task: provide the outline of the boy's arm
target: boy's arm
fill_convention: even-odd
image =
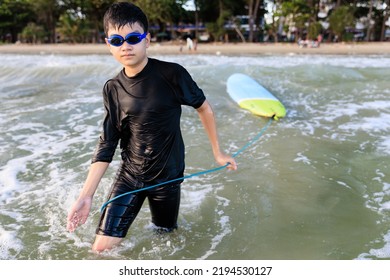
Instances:
[[[197,109],[201,121],[204,127],[209,138],[211,144],[214,157],[218,164],[223,165],[228,163],[230,164],[226,167],[231,170],[237,170],[237,165],[234,159],[230,156],[224,154],[220,150],[214,114],[210,105],[207,100]]]
[[[68,214],[67,221],[67,231],[73,232],[79,225],[84,224],[88,217],[91,208],[92,200],[100,181],[108,167],[110,163],[104,162],[96,162],[91,164],[89,172],[86,180],[78,198],[73,204]]]

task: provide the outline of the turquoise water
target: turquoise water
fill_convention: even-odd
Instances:
[[[66,215],[84,182],[98,135],[103,113],[101,91],[104,82],[121,69],[111,56],[24,55],[0,55],[0,94],[1,98],[0,125],[2,131],[0,135],[0,259],[256,259],[390,259],[390,56],[323,56],[297,55],[245,57],[202,55],[157,56],[184,65],[206,94],[216,114],[221,146],[228,153],[234,153],[255,136],[266,124],[268,120],[254,116],[238,107],[226,94],[226,79],[234,72],[250,74],[283,102],[288,112],[285,118],[273,123],[259,140],[238,157],[239,170],[235,172],[222,171],[186,180],[183,184],[178,231],[168,235],[158,235],[152,229],[148,207],[144,207],[121,246],[99,257],[90,251],[101,206],[104,202],[118,164],[119,153],[96,192],[91,218],[73,234],[66,232]],[[186,144],[186,175],[215,167],[208,141],[195,111],[183,108],[182,129]]]

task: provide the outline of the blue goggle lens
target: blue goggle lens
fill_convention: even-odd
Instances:
[[[116,34],[111,36],[108,38],[107,39],[109,43],[110,44],[118,47],[122,45],[125,41],[129,44],[132,45],[138,44],[140,42],[146,37],[147,33],[139,34],[141,33],[130,33],[124,38],[121,36]]]

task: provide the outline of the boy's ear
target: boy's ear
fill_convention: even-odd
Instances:
[[[106,37],[105,39],[104,39],[107,46],[110,47],[110,45]]]
[[[146,47],[147,49],[150,45],[151,39],[151,35],[148,31],[148,33],[146,37]]]
[[[108,41],[106,37],[105,40],[106,45],[108,48],[111,54],[114,54],[112,52],[112,48],[110,44],[109,45]]]

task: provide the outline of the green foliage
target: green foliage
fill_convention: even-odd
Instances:
[[[41,43],[45,40],[46,33],[43,26],[30,22],[23,30],[21,33],[21,38],[23,42],[36,44],[37,43]]]
[[[55,30],[58,19],[64,11],[62,4],[62,1],[56,0],[27,0],[32,8],[32,11],[35,15],[35,22],[39,25],[44,26],[47,32],[48,36],[48,43],[55,43]]]
[[[34,16],[32,12],[32,8],[28,0],[17,0],[19,1],[11,0],[2,0],[0,3],[0,41],[4,41],[6,37],[10,37],[12,41],[18,40],[18,35],[29,22],[33,20]]]
[[[226,11],[222,11],[216,22],[210,22],[206,24],[206,27],[208,31],[214,39],[214,41],[217,41],[222,38],[226,31],[224,28],[224,25],[226,21],[231,15],[229,11],[225,10]]]
[[[281,14],[285,16],[291,15],[294,17],[298,17],[303,16],[307,17],[307,15],[311,13],[311,11],[310,7],[307,2],[308,1],[300,0],[292,0],[288,1],[283,1],[282,5],[281,6]]]
[[[354,26],[355,19],[353,15],[353,11],[350,7],[346,6],[342,6],[338,8],[330,15],[329,19],[330,29],[341,39],[350,39],[351,37],[346,36],[346,29]]]
[[[153,0],[136,0],[132,1],[139,6],[147,15],[150,22],[172,22],[176,19],[180,17],[184,10],[184,9],[180,6],[184,4],[183,1],[167,0],[161,0],[157,1]]]
[[[316,40],[319,34],[321,34],[322,26],[319,22],[317,22],[310,24],[310,26],[308,28],[308,39],[312,40]]]
[[[70,42],[102,42],[103,35],[102,18],[108,6],[117,1],[127,1],[125,0],[0,0],[0,41],[10,41],[14,42],[21,39],[31,42],[55,42],[58,34],[64,39]],[[157,26],[156,33],[166,32],[168,26],[177,25],[183,23],[195,23],[195,19],[202,23],[208,22],[207,27],[208,31],[217,40],[222,37],[226,31],[224,26],[230,18],[239,15],[248,15],[254,6],[255,0],[193,0],[197,7],[196,11],[188,11],[182,8],[188,0],[127,0],[139,5],[147,15],[152,26]],[[281,30],[288,32],[291,26],[295,27],[295,38],[307,34],[310,39],[314,38],[322,31],[319,22],[318,15],[320,0],[260,0],[260,7],[256,9],[257,18],[254,19],[255,23],[260,23],[259,16],[272,13],[272,21],[256,29],[260,32],[267,32],[275,38]],[[346,28],[353,27],[356,20],[362,17],[367,17],[370,9],[372,19],[375,23],[372,28],[373,38],[378,40],[385,27],[384,23],[388,16],[389,0],[379,0],[373,5],[373,0],[330,0],[327,4],[335,3],[335,10],[324,20],[329,22],[331,31],[341,39],[350,39],[350,34],[345,33]],[[266,11],[270,8],[266,3],[272,3],[273,11]],[[249,40],[253,38],[251,33]]]
[[[81,43],[85,42],[85,37],[88,32],[88,27],[86,23],[86,20],[77,13],[68,11],[64,14],[60,16],[58,32],[61,34],[61,41],[65,42],[76,43]]]

